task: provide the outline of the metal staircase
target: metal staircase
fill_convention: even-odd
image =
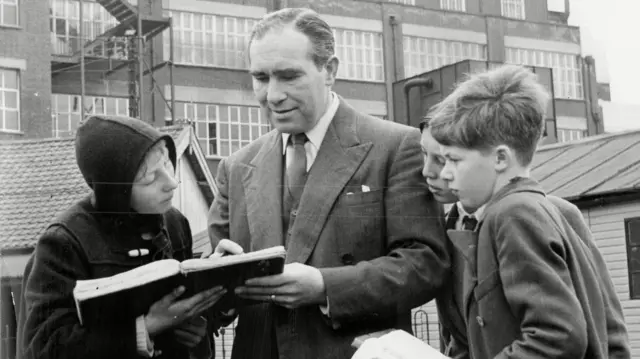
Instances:
[[[79,62],[83,64],[85,59],[90,59],[91,66],[100,66],[103,70],[102,74],[105,78],[122,69],[128,68],[129,116],[144,119],[142,114],[145,76],[150,75],[152,85],[157,87],[158,93],[165,102],[173,114],[172,107],[164,97],[164,94],[153,78],[153,72],[169,64],[171,83],[173,77],[172,73],[173,65],[172,61],[166,61],[154,66],[153,61],[153,56],[149,56],[153,51],[153,38],[171,26],[171,19],[161,16],[152,16],[141,11],[141,3],[146,3],[150,6],[155,0],[137,0],[137,6],[132,4],[127,0],[94,0],[100,5],[119,22],[116,26],[109,29],[85,45],[82,49],[63,59],[57,64],[62,70],[67,67],[72,68]],[[98,63],[105,63],[100,60],[108,62],[107,66]]]

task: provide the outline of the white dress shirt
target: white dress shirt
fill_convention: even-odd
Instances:
[[[327,109],[314,127],[305,133],[307,136],[308,140],[305,144],[305,148],[307,160],[307,172],[308,172],[316,158],[320,147],[330,124],[337,111],[339,104],[339,98],[334,92],[330,92],[330,101]],[[293,147],[288,141],[291,134],[287,133],[282,133],[283,147],[283,155],[285,155],[286,163],[286,167],[289,168],[293,158],[293,154],[289,151],[293,151]]]

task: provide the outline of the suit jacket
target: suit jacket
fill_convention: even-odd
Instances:
[[[468,255],[470,263],[465,292],[465,313],[471,357],[475,359],[504,358],[608,358],[606,308],[600,279],[592,260],[590,251],[558,209],[546,197],[538,183],[530,179],[517,178],[513,180],[496,194],[487,205],[483,222],[478,232],[449,231],[450,237],[465,232],[473,233],[470,242]]]
[[[608,353],[607,358],[616,359],[631,359],[631,354],[627,328],[625,322],[622,307],[605,261],[601,253],[598,249],[594,238],[579,209],[571,203],[561,198],[549,195],[547,197],[559,210],[575,232],[583,241],[587,247],[599,278],[606,310],[606,322],[607,330],[606,341],[608,345]]]
[[[233,351],[234,359],[265,357],[272,350],[271,343],[277,342],[279,358],[350,358],[355,351],[349,346],[356,335],[381,329],[396,328],[411,331],[411,309],[433,299],[440,288],[449,264],[441,221],[441,209],[427,189],[421,174],[420,132],[416,129],[372,117],[357,112],[341,99],[339,107],[327,131],[307,180],[291,230],[292,236],[287,249],[287,263],[297,262],[320,268],[324,280],[330,308],[330,321],[323,315],[317,305],[290,310],[270,304],[262,304],[240,309]],[[219,163],[217,178],[219,192],[209,212],[209,227],[213,247],[223,237],[239,243],[247,252],[283,244],[284,235],[281,215],[283,160],[281,133],[272,131]],[[371,191],[361,191],[365,184]]]
[[[462,290],[455,288],[454,282],[457,278],[450,276],[448,281],[443,287],[442,291],[436,298],[436,303],[440,327],[440,349],[442,353],[454,359],[469,359],[469,354],[466,330],[466,325],[460,311],[461,310],[455,302],[454,297],[454,290]],[[447,237],[447,248],[449,252],[451,260],[451,271],[454,272],[459,267],[462,271],[466,264],[464,260],[460,261],[456,253],[459,249],[455,248],[454,244]],[[454,204],[445,219],[445,229],[455,230],[455,224],[459,217],[458,206]]]
[[[598,249],[592,234],[579,209],[571,203],[559,197],[548,195],[548,200],[557,208],[589,250],[596,271],[599,275],[603,298],[605,302],[607,331],[606,341],[608,345],[608,358],[627,359],[631,358],[628,334],[620,301],[616,293],[614,285],[603,257]],[[455,306],[452,299],[453,291],[451,283],[445,286],[442,294],[436,298],[439,317],[441,324],[441,350],[448,348],[448,356],[458,359],[469,358],[469,352],[465,325],[464,320]],[[457,207],[453,206],[446,220],[446,229],[455,229],[455,222],[458,218]],[[452,268],[462,264],[458,263],[452,258]],[[451,251],[455,250],[449,240],[448,245]]]

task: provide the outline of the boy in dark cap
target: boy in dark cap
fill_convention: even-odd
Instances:
[[[225,292],[219,287],[183,299],[184,287],[179,287],[156,302],[144,316],[121,321],[110,318],[100,318],[101,325],[85,328],[79,323],[72,293],[76,281],[111,276],[160,259],[173,258],[181,261],[192,257],[192,237],[188,221],[172,204],[173,193],[179,183],[175,180],[176,150],[172,138],[140,120],[124,117],[92,116],[79,127],[75,144],[78,167],[92,191],[91,195],[77,203],[55,218],[40,238],[25,271],[23,301],[18,330],[18,357],[25,359],[42,358],[93,358],[118,359],[148,357],[179,359],[211,357],[211,348],[207,336],[207,321],[199,315],[215,303]]]

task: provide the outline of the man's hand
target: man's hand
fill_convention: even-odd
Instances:
[[[320,272],[317,268],[298,263],[286,264],[282,274],[258,278],[254,278],[246,281],[244,286],[236,288],[236,294],[243,298],[270,302],[291,309],[309,305],[322,305],[326,304],[326,297],[324,280]]]
[[[188,320],[214,305],[227,291],[220,286],[201,292],[189,298],[181,300],[177,300],[185,291],[185,287],[181,286],[172,292],[153,304],[144,318],[147,331],[151,338],[164,331]]]
[[[235,255],[243,253],[243,248],[236,243],[228,239],[222,239],[215,248],[213,253],[205,252],[201,255],[201,258],[210,258],[221,257],[225,255]]]
[[[188,348],[192,348],[199,344],[207,333],[207,320],[200,316],[196,316],[184,322],[177,327],[172,330],[176,338],[177,342],[182,344],[188,347]]]

